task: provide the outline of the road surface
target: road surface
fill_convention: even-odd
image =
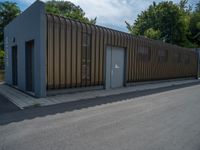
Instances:
[[[193,86],[187,87],[140,97],[126,99],[116,102],[104,104],[86,108],[47,115],[4,124],[0,125],[0,149],[3,150],[80,150],[200,150],[200,85],[195,85]]]

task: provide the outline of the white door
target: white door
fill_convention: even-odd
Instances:
[[[124,76],[125,72],[124,67],[125,66],[124,63],[125,52],[124,48],[114,47],[107,47],[106,52],[106,89],[110,88],[114,88],[121,87],[124,85]]]

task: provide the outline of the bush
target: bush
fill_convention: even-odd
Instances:
[[[0,50],[0,69],[4,69],[4,60],[5,52],[2,50]]]
[[[3,70],[0,70],[0,82],[4,80],[4,77],[5,75]]]

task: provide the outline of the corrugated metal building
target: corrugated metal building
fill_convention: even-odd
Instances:
[[[192,50],[141,37],[136,37],[126,33],[94,25],[86,24],[77,21],[54,15],[45,13],[45,4],[41,2],[37,1],[29,8],[8,25],[5,29],[6,70],[6,82],[22,90],[33,94],[38,97],[44,97],[51,91],[62,89],[68,90],[102,88],[115,88],[125,86],[132,83],[146,81],[178,78],[197,77],[198,57],[196,52]]]

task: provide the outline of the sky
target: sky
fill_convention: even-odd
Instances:
[[[99,25],[103,26],[122,31],[127,32],[127,30],[125,22],[126,21],[132,24],[137,17],[138,14],[142,11],[148,8],[149,5],[153,3],[153,1],[157,2],[157,3],[162,1],[164,0],[68,0],[75,4],[75,5],[79,5],[84,11],[85,12],[87,17],[89,18],[93,18],[97,17],[97,25]],[[23,12],[23,10],[24,10],[32,4],[35,0],[9,0],[15,2],[16,2]],[[188,0],[188,4],[189,4],[194,7],[198,0]],[[181,0],[173,0],[174,3],[177,3]],[[46,0],[42,0],[43,2],[48,1]],[[0,0],[1,1],[7,1],[5,0]]]

